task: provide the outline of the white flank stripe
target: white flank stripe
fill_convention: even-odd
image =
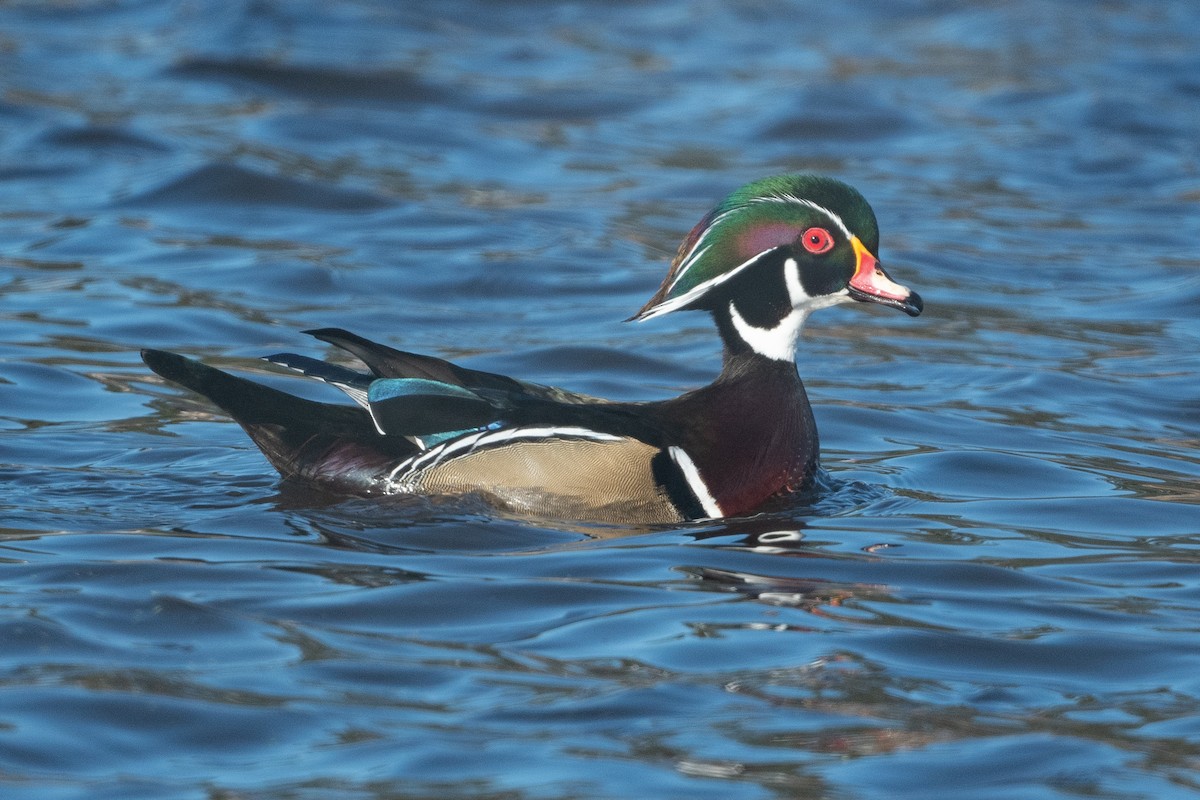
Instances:
[[[536,427],[499,430],[486,434],[479,440],[478,445],[494,444],[514,439],[547,438],[558,436],[565,436],[589,439],[599,441],[619,441],[622,437],[612,434],[592,430],[575,426],[566,426],[562,427]]]
[[[386,480],[389,489],[394,489],[417,474],[459,454],[467,454],[479,448],[518,440],[545,439],[560,436],[589,439],[596,441],[620,441],[624,437],[574,426],[558,427],[532,427],[480,432],[449,441],[401,462],[390,472]]]
[[[668,450],[668,454],[680,469],[691,490],[698,500],[702,508],[709,518],[718,519],[725,516],[716,500],[712,495],[691,458],[683,449],[677,446],[670,446]]]
[[[396,475],[403,471],[417,471],[435,463],[459,450],[470,448],[487,432],[479,432],[449,441],[403,461],[394,469],[388,478],[389,482],[395,479]]]

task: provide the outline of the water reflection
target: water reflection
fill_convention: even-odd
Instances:
[[[4,6],[0,13],[0,195],[0,607],[0,771],[22,797],[281,797],[331,793],[348,797],[927,797],[948,785],[964,797],[1173,797],[1196,789],[1198,488],[1194,354],[1197,349],[1196,4],[980,4],[620,4],[428,4],[198,3]],[[749,179],[786,170],[832,172],[864,190],[880,217],[884,261],[918,280],[930,306],[919,327],[854,308],[813,318],[798,355],[822,433],[825,473],[818,491],[748,518],[657,529],[506,518],[465,500],[332,498],[278,480],[237,429],[205,404],[153,381],[135,358],[149,344],[255,372],[258,354],[296,347],[296,330],[335,324],[485,369],[621,399],[657,399],[709,381],[720,361],[706,320],[684,318],[655,327],[620,325],[654,287],[680,238],[716,198]]]

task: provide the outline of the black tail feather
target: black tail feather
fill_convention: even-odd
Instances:
[[[374,377],[334,364],[310,357],[292,353],[277,353],[261,357],[265,361],[289,368],[304,375],[339,387],[343,386],[366,391]]]
[[[374,380],[373,376],[357,372],[344,367],[297,354],[287,353],[279,353],[263,357],[263,360],[294,370],[308,377],[320,380],[341,390],[361,407],[367,407],[370,384]]]
[[[170,352],[144,349],[141,354],[145,363],[160,376],[203,395],[225,411],[243,427],[281,475],[311,480],[344,491],[369,491],[384,471],[398,459],[415,452],[415,445],[401,437],[384,437],[377,433],[368,413],[359,407],[323,403],[305,399],[238,377]]]
[[[423,378],[471,389],[492,389],[523,392],[524,388],[520,382],[502,375],[465,368],[435,357],[400,351],[338,328],[321,328],[303,332],[353,354],[365,363],[378,378]]]

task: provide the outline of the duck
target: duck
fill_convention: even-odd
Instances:
[[[770,501],[811,490],[819,470],[819,439],[814,414],[796,365],[795,352],[803,326],[813,311],[846,303],[874,303],[916,316],[924,309],[919,294],[893,280],[880,264],[878,220],[863,195],[846,183],[821,175],[791,174],[763,178],[736,189],[705,215],[683,240],[658,291],[628,321],[643,322],[682,310],[710,313],[723,346],[721,371],[710,384],[668,399],[644,402],[616,402],[457,365],[437,357],[398,350],[339,328],[320,328],[304,332],[357,359],[366,369],[356,369],[295,353],[268,354],[264,360],[333,386],[354,402],[323,402],[302,398],[164,350],[142,350],[143,362],[158,376],[207,398],[241,426],[284,479],[304,482],[339,495],[475,496],[499,511],[540,518],[643,524],[690,522],[751,515]]]

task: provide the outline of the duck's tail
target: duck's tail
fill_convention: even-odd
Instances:
[[[416,449],[412,442],[401,436],[382,436],[377,432],[369,414],[363,408],[311,401],[238,377],[170,352],[148,349],[140,352],[144,362],[158,375],[204,396],[230,415],[248,434],[283,477],[307,480],[338,491],[370,494],[398,459],[411,455]]]

